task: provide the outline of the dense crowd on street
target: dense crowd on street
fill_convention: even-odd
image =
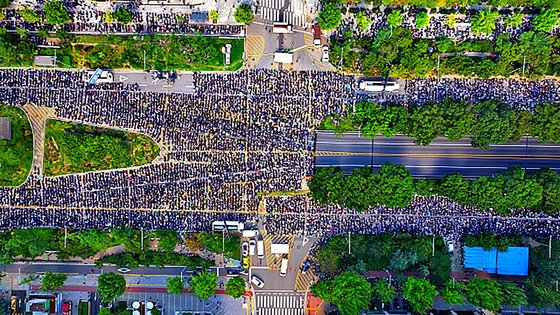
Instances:
[[[471,19],[468,15],[455,13],[444,14],[439,13],[435,14],[430,14],[430,20],[427,26],[419,29],[415,27],[417,12],[412,11],[402,10],[403,20],[402,27],[410,29],[414,38],[418,38],[433,39],[441,37],[445,37],[457,42],[476,40],[495,40],[501,34],[510,33],[511,39],[517,39],[521,33],[529,31],[533,28],[530,15],[524,15],[522,22],[519,26],[509,26],[504,23],[509,15],[501,15],[496,22],[496,29],[490,34],[477,34],[472,31],[471,26]],[[350,30],[355,36],[364,37],[371,37],[376,36],[379,31],[384,28],[388,28],[387,21],[387,14],[370,9],[363,9],[362,13],[372,22],[367,28],[363,30],[358,27],[357,20],[357,13],[351,13],[343,19],[337,30],[339,36],[343,31]],[[560,25],[552,30],[551,34],[556,35],[560,34]],[[454,23],[450,24],[447,20],[451,14],[453,14]]]
[[[440,235],[450,239],[458,240],[464,234],[475,235],[485,232],[507,235],[524,235],[541,237],[546,236],[560,237],[560,217],[523,210],[512,211],[511,215],[505,216],[490,210],[482,210],[457,203],[448,198],[440,196],[415,196],[407,207],[401,208],[394,208],[382,206],[373,207],[364,212],[357,212],[341,206],[333,205],[318,205],[311,200],[307,201],[305,196],[292,196],[288,197],[266,197],[266,211],[271,214],[266,216],[264,225],[268,233],[291,234],[313,236],[343,235],[348,233],[363,234],[396,233],[407,232],[412,234],[435,235]]]
[[[305,177],[313,172],[314,131],[326,115],[338,112],[345,106],[351,106],[357,85],[353,77],[327,72],[281,72],[269,70],[251,70],[228,74],[193,74],[195,94],[144,92],[136,85],[124,83],[89,85],[84,81],[84,72],[34,69],[0,69],[0,102],[20,106],[25,105],[53,107],[58,119],[144,133],[161,145],[161,152],[154,162],[141,167],[50,177],[42,177],[36,169],[22,186],[15,188],[0,188],[0,228],[34,226],[110,227],[120,225],[149,228],[165,228],[191,231],[209,228],[213,220],[254,219],[262,200],[261,192],[300,190]],[[305,197],[267,198],[264,203],[268,213],[265,226],[270,232],[293,234],[340,234],[350,230],[357,233],[392,231],[409,231],[417,233],[459,235],[467,231],[490,230],[505,233],[515,233],[523,229],[525,234],[559,234],[559,220],[546,217],[534,219],[535,213],[516,213],[510,218],[496,217],[491,213],[459,205],[444,198],[416,197],[410,206],[400,209],[374,208],[364,214],[333,206],[320,206],[306,202]],[[554,81],[424,79],[409,81],[401,100],[422,102],[452,96],[475,100],[482,98],[499,98],[515,106],[530,105],[536,98],[540,101],[558,99],[558,83]]]
[[[125,33],[130,34],[156,34],[173,33],[215,35],[240,35],[243,26],[237,25],[213,24],[209,21],[191,20],[190,15],[182,12],[174,12],[163,7],[161,12],[155,12],[147,11],[137,5],[133,7],[129,7],[135,3],[130,3],[128,8],[132,15],[133,19],[131,23],[123,24],[111,18],[107,19],[106,12],[100,10],[89,1],[65,2],[66,8],[70,15],[71,21],[61,27],[68,32],[80,34],[106,34],[110,33],[121,34]],[[45,30],[50,31],[56,31],[56,27],[47,24],[43,21],[35,23],[26,22],[17,10],[6,9],[4,19],[0,22],[0,26],[9,30],[14,30],[21,28],[31,31]],[[35,8],[33,4],[29,4],[29,8]]]

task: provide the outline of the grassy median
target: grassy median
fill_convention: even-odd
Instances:
[[[15,107],[4,105],[0,105],[0,116],[8,119],[12,124],[11,140],[4,140],[0,139],[0,186],[17,186],[23,183],[27,178],[32,164],[33,156],[33,140],[31,128],[29,121],[23,110]]]

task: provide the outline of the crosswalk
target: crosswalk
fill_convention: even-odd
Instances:
[[[264,294],[257,293],[255,298],[256,312],[257,315],[305,315],[305,299],[303,294],[285,293],[262,293]]]
[[[300,271],[302,270],[298,270],[298,273],[296,277],[296,282],[294,286],[294,290],[298,292],[306,292],[308,288],[312,283],[315,279],[315,274],[313,269],[309,268],[305,274]]]
[[[305,26],[305,5],[303,0],[260,0],[259,9],[261,17],[266,23],[271,24],[275,22],[287,22],[294,26]]]

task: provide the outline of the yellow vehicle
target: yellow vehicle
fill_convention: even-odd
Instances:
[[[249,269],[250,265],[249,261],[249,257],[243,257],[242,264],[243,268],[245,269]]]

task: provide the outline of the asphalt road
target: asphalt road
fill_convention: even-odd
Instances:
[[[92,264],[66,263],[40,263],[34,262],[32,263],[18,263],[7,265],[0,265],[0,271],[15,274],[19,273],[26,274],[50,272],[56,273],[77,274],[100,274],[103,272],[113,272],[118,273],[117,268],[113,266],[103,266],[101,269]],[[144,267],[134,268],[127,274],[139,274],[147,276],[152,275],[179,276],[183,270],[183,275],[192,274],[192,270],[185,269],[181,266],[174,266],[170,267],[159,268],[155,267]],[[224,268],[220,268],[220,272],[224,272]],[[211,270],[215,272],[215,267],[212,267]]]
[[[386,161],[395,164],[404,164],[414,177],[440,177],[446,174],[457,172],[466,177],[475,177],[494,174],[505,170],[509,167],[520,166],[529,171],[545,167],[560,171],[560,144],[539,145],[534,138],[523,138],[519,143],[509,143],[501,145],[493,145],[486,151],[471,147],[470,139],[463,139],[457,142],[451,142],[444,138],[438,138],[428,146],[419,146],[414,144],[412,138],[403,136],[397,136],[390,138],[378,137],[374,140],[363,138],[356,132],[350,132],[340,137],[329,131],[318,131],[316,145],[316,167],[333,166],[340,166],[347,174],[353,169],[368,165],[373,165],[376,172]]]

